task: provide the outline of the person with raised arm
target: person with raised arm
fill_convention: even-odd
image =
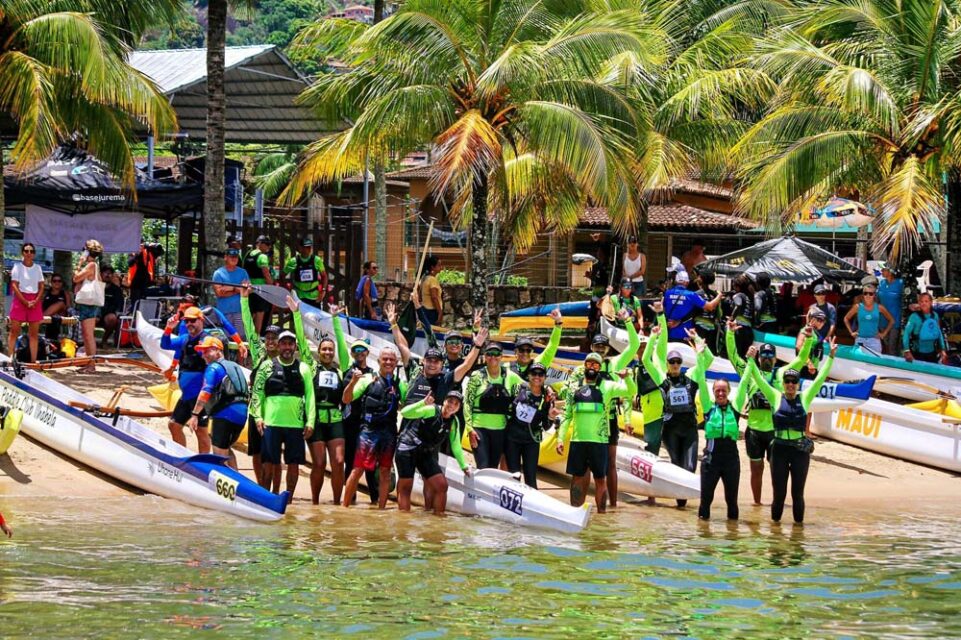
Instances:
[[[279,354],[278,338],[282,330],[278,325],[267,325],[262,338],[257,334],[249,302],[251,290],[249,281],[245,281],[240,292],[241,297],[240,301],[241,315],[243,326],[248,337],[248,342],[251,359],[251,365],[250,386],[256,377],[259,370]],[[254,474],[258,484],[263,484],[262,443],[262,436],[256,425],[256,421],[253,415],[248,411],[247,430],[247,453],[251,457]]]

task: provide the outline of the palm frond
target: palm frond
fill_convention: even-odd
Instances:
[[[471,183],[476,179],[489,175],[501,162],[503,152],[498,134],[478,110],[471,110],[463,115],[446,130],[437,137],[434,158],[435,173],[430,182],[432,189],[439,194],[447,193],[454,184]]]
[[[18,169],[22,169],[46,156],[64,134],[55,110],[56,96],[49,75],[50,69],[21,51],[8,51],[0,54],[0,97],[0,112],[10,113],[18,125],[20,133],[12,151],[13,160]]]
[[[867,196],[879,212],[881,223],[875,226],[873,238],[874,251],[876,255],[887,255],[893,261],[909,257],[923,236],[933,237],[936,223],[944,219],[945,203],[938,179],[932,177],[917,157],[908,157],[898,170],[875,186]]]

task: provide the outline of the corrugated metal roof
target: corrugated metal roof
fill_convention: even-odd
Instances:
[[[254,45],[225,48],[226,140],[233,142],[258,142],[276,144],[307,144],[344,127],[344,123],[332,123],[320,119],[308,109],[296,104],[296,99],[307,86],[307,81],[274,45]],[[185,49],[181,50],[143,51],[132,53],[130,64],[157,82],[176,110],[181,131],[193,138],[204,140],[206,132],[206,49]]]

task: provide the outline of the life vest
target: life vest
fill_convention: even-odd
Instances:
[[[491,382],[486,368],[482,370],[482,374],[487,380],[488,384],[477,400],[474,408],[475,412],[480,413],[503,415],[508,415],[512,400],[504,383],[506,379],[507,371],[506,367],[501,366],[501,378],[502,382],[496,383]]]
[[[300,361],[296,359],[289,365],[282,364],[278,357],[271,360],[272,372],[265,382],[264,391],[266,396],[286,396],[305,397],[306,389],[300,370]]]
[[[550,388],[545,386],[541,397],[536,397],[532,394],[529,386],[525,384],[518,389],[517,395],[512,404],[511,411],[508,421],[508,430],[523,435],[529,435],[533,441],[538,442],[542,441],[543,431],[549,428],[550,424],[549,413],[550,407],[553,400],[553,392]]]
[[[665,416],[687,414],[695,415],[696,411],[695,400],[697,392],[697,385],[682,373],[678,378],[666,378],[661,385]]]
[[[807,413],[802,404],[800,396],[796,396],[794,401],[790,401],[782,394],[779,405],[773,416],[773,421],[776,437],[783,439],[798,439],[803,436],[807,421]]]
[[[349,421],[355,425],[359,420],[362,398],[358,398],[343,408],[343,415],[345,422]],[[353,372],[359,369],[364,374],[368,374],[373,372],[372,368],[368,367],[358,368],[355,364],[350,366],[344,374],[343,379],[348,380],[353,377]]]
[[[206,414],[212,415],[236,402],[246,402],[249,394],[249,385],[241,367],[234,362],[223,359],[212,364],[222,367],[225,371],[226,375],[205,405]]]
[[[604,396],[599,385],[601,380],[598,380],[598,384],[583,384],[573,395],[574,411],[578,413],[600,413],[604,412],[605,408]]]
[[[392,380],[389,384],[386,379],[378,374],[367,388],[361,400],[360,410],[361,414],[360,418],[364,427],[371,430],[387,430],[392,431],[396,428],[398,407],[400,400],[400,386],[396,375],[392,376]]]
[[[207,334],[206,332],[202,332],[195,338],[188,338],[183,347],[179,364],[180,373],[188,372],[201,373],[205,371],[207,364],[203,357],[194,347],[200,343]]]
[[[456,413],[449,418],[444,419],[439,409],[437,414],[430,418],[425,418],[409,421],[403,428],[398,440],[398,451],[410,451],[422,447],[432,450],[438,449],[445,443],[449,442],[451,430],[460,423]]]
[[[336,408],[341,405],[343,391],[341,374],[336,368],[330,369],[319,366],[314,379],[315,395],[315,401],[318,409],[327,409]]]
[[[764,394],[758,389],[756,389],[749,399],[750,409],[755,410],[770,410],[771,406]],[[767,380],[768,384],[772,384],[776,377],[778,368],[774,368]],[[763,375],[765,372],[758,370]]]
[[[754,313],[754,307],[753,302],[749,296],[743,293],[739,292],[733,296],[733,308],[741,307],[734,319],[739,324],[746,327],[753,327]]]
[[[426,376],[422,370],[410,384],[408,388],[406,403],[409,404],[422,400],[432,393],[435,395],[435,399],[438,399],[437,389],[442,378],[443,374],[432,377]],[[439,398],[441,402],[444,400]]]
[[[244,258],[243,263],[243,268],[247,273],[248,277],[251,282],[262,280],[264,279],[262,268],[257,265],[257,261],[259,257],[263,252],[255,248],[250,251]]]
[[[309,293],[313,293],[318,289],[320,271],[317,267],[317,255],[311,254],[305,262],[298,253],[295,257],[295,266],[292,280],[298,292]]]
[[[730,403],[724,406],[716,405],[712,407],[705,417],[705,436],[708,440],[722,438],[737,440],[739,433],[738,422],[740,415],[733,407]]]
[[[658,385],[647,370],[647,368],[642,365],[637,367],[636,377],[638,390],[638,395],[644,396],[659,389]]]
[[[758,324],[762,324],[776,321],[776,305],[775,298],[769,288],[758,292],[755,297],[755,317]]]
[[[940,339],[942,335],[939,318],[935,312],[928,315],[917,311],[913,315],[917,315],[922,321],[918,331],[913,331],[909,337],[909,347],[914,352],[920,352],[920,341],[932,342],[935,343],[935,350],[937,350],[937,343]]]
[[[153,282],[155,275],[155,267],[156,261],[154,255],[145,248],[142,248],[136,260],[129,266],[127,278],[127,282],[132,286],[139,270],[139,266],[141,263],[146,270],[148,282]]]
[[[703,329],[710,331],[717,328],[717,320],[721,311],[719,307],[710,312],[706,308],[701,310],[701,313],[694,318],[695,325]],[[709,290],[699,289],[696,293],[706,302],[713,300],[716,296],[716,292]]]

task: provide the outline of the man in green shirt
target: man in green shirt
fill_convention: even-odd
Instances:
[[[565,414],[562,420],[558,437],[557,452],[563,454],[568,433],[573,427],[566,471],[572,475],[570,501],[573,506],[581,506],[586,497],[590,481],[588,470],[593,475],[595,486],[595,501],[599,513],[605,513],[607,503],[608,447],[611,407],[615,398],[631,398],[636,391],[636,385],[626,368],[616,372],[619,380],[601,378],[601,371],[604,361],[600,354],[590,353],[584,361],[584,381],[571,395],[565,404]]]
[[[282,330],[278,325],[270,325],[265,328],[263,339],[257,335],[250,308],[249,299],[251,292],[248,281],[240,293],[241,316],[248,342],[251,361],[251,370],[255,379],[258,370],[279,355],[278,338]],[[262,452],[262,436],[257,428],[255,416],[249,411],[247,429],[247,453],[251,456],[253,469],[256,481],[261,485],[263,477]]]
[[[519,375],[501,363],[502,349],[498,343],[489,343],[483,351],[485,367],[470,374],[467,380],[464,408],[465,426],[474,454],[476,464],[479,469],[497,468],[504,452],[507,417],[517,389],[524,382]]]
[[[729,321],[725,338],[728,358],[741,378],[741,386],[745,387],[743,394],[737,394],[746,400],[746,407],[741,403],[735,403],[734,407],[739,411],[747,411],[747,428],[745,432],[745,449],[750,461],[751,479],[751,487],[755,506],[761,504],[762,484],[766,456],[774,437],[774,431],[771,407],[757,387],[746,375],[746,362],[740,356],[737,350],[735,331],[750,331],[750,328],[742,328],[737,322]],[[815,341],[814,333],[811,326],[807,325],[802,331],[806,337],[803,346],[795,359],[784,368],[776,368],[776,350],[773,345],[763,343],[758,350],[758,359],[759,371],[768,383],[782,391],[783,372],[789,369],[799,370],[806,364]]]
[[[257,246],[244,257],[243,266],[247,272],[250,283],[255,285],[260,284],[274,284],[270,266],[270,253],[272,246],[272,242],[266,235],[260,235],[257,240]],[[249,301],[256,329],[256,335],[260,335],[265,322],[265,316],[269,315],[272,309],[272,305],[257,294],[252,294]]]
[[[305,236],[300,242],[298,253],[285,262],[283,271],[290,281],[299,298],[312,306],[319,307],[327,291],[328,279],[323,258],[313,253],[313,241],[309,236]]]
[[[249,409],[256,418],[257,427],[263,437],[263,450],[262,455],[265,478],[261,485],[267,487],[271,478],[276,492],[279,487],[279,473],[274,478],[274,467],[280,464],[282,449],[287,469],[287,488],[292,499],[299,475],[299,465],[306,463],[306,439],[313,434],[316,415],[314,389],[310,365],[297,359],[297,339],[295,334],[289,331],[283,331],[278,338],[279,355],[257,371],[253,389],[253,401]]]

